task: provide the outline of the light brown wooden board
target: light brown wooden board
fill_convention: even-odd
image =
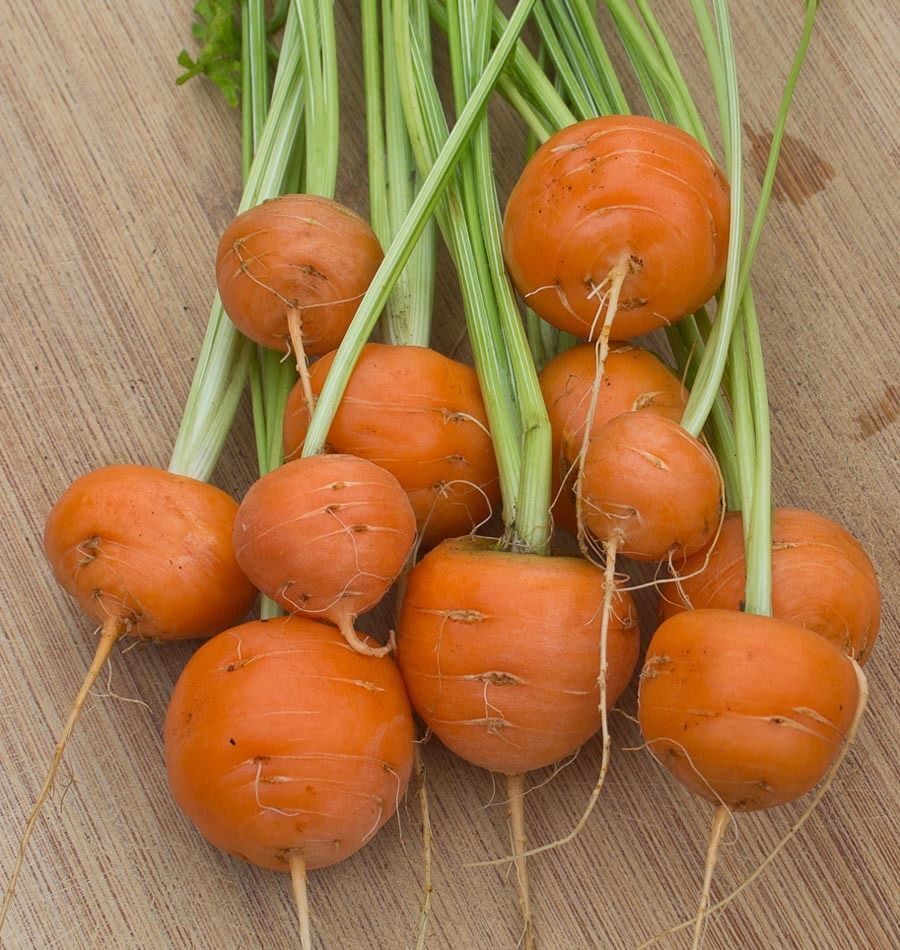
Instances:
[[[89,625],[54,584],[41,554],[41,525],[49,506],[74,476],[114,460],[166,464],[212,296],[212,250],[239,197],[239,121],[207,83],[175,88],[175,54],[189,40],[190,2],[8,1],[0,4],[0,141],[4,162],[1,177],[0,520],[4,536],[0,575],[0,867],[6,877],[23,820],[93,646]],[[754,279],[764,324],[775,430],[776,499],[820,510],[853,529],[880,569],[886,597],[882,640],[869,666],[872,706],[854,749],[819,814],[764,878],[708,928],[709,948],[886,948],[898,945],[898,804],[897,543],[898,193],[895,53],[900,39],[888,0],[867,4],[824,3],[791,124],[790,169],[771,212]],[[167,697],[192,645],[118,651],[71,743],[56,794],[36,832],[5,939],[12,948],[278,948],[298,945],[287,880],[219,855],[199,838],[168,797],[159,732]],[[635,725],[614,715],[615,758],[607,789],[585,833],[570,847],[532,862],[539,934],[544,948],[627,948],[689,914],[696,898],[710,809],[675,785],[641,750]],[[463,870],[463,862],[505,853],[503,797],[488,775],[458,762],[433,742],[425,748],[436,836],[435,891],[430,948],[513,948],[519,935],[514,893],[502,869]],[[311,896],[319,948],[411,947],[419,906],[418,814],[413,802],[358,857],[312,877]],[[769,131],[801,18],[801,3],[735,3],[751,193],[760,180],[754,141]],[[343,97],[340,197],[363,211],[366,206],[359,37],[352,0],[339,3]],[[555,780],[527,796],[527,817],[534,842],[552,839],[573,825],[592,784],[599,753],[595,740]],[[743,878],[797,815],[800,805],[740,819],[724,849],[714,891],[721,894]],[[254,455],[245,405],[215,481],[240,494],[252,479]],[[695,90],[707,86],[686,3],[659,3]],[[451,277],[443,273],[436,337],[445,348],[458,334],[459,308]],[[519,148],[506,145],[499,160],[506,188],[521,160]],[[507,109],[497,106],[501,142],[519,142]]]

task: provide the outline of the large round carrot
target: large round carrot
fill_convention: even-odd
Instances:
[[[631,337],[666,325],[701,307],[716,292],[724,277],[729,227],[729,188],[722,173],[696,139],[673,126],[642,116],[611,115],[578,122],[551,136],[531,158],[509,198],[504,221],[504,253],[513,281],[530,306],[553,325],[581,337],[595,338],[599,330],[598,314],[615,272],[624,265],[620,299],[610,335],[614,339]]]
[[[268,348],[317,356],[335,348],[340,342],[383,256],[375,234],[361,217],[329,198],[303,194],[289,194],[267,201],[237,216],[221,236],[216,259],[217,284],[225,311],[244,334]]]
[[[839,525],[817,513],[801,509],[779,508],[774,513],[772,555],[772,616],[817,632],[835,643],[860,663],[864,663],[874,646],[880,623],[881,593],[873,565],[859,542]],[[663,620],[689,608],[742,609],[746,572],[742,518],[738,511],[727,515],[715,543],[677,565],[677,583],[667,583],[662,590],[660,613]]]
[[[424,544],[429,546],[445,538],[467,534],[486,519],[499,498],[497,470],[487,419],[474,369],[424,347],[368,343],[363,349],[328,434],[328,445],[333,451],[355,455],[373,461],[395,476],[409,496]],[[284,420],[285,454],[289,457],[300,452],[310,418],[301,385],[297,383],[289,397]],[[310,380],[313,393],[319,395],[334,357],[332,352],[311,365]]]
[[[407,561],[415,539],[416,522],[409,500],[394,476],[371,462],[348,455],[324,455],[294,460],[262,477],[251,487],[240,506],[234,523],[234,546],[239,565],[260,590],[290,612],[333,622],[344,634],[350,644],[364,652],[384,653],[387,648],[377,650],[359,639],[352,628],[357,615],[373,607],[383,597]]]
[[[17,857],[0,909],[0,929],[4,923],[13,898],[28,842],[51,790],[69,738],[93,686],[117,642],[124,636],[166,641],[208,636],[243,619],[258,593],[238,568],[232,545],[232,530],[238,504],[226,493],[203,482],[150,467],[135,465],[115,465],[94,470],[73,482],[52,509],[45,524],[44,549],[58,583],[75,597],[83,611],[101,627],[97,648],[59,738],[44,781],[20,838]]]
[[[395,664],[390,659],[359,655],[332,626],[301,618],[280,618],[243,624],[212,638],[192,657],[176,684],[165,721],[165,750],[169,784],[176,802],[205,838],[223,851],[265,868],[292,873],[302,918],[305,917],[305,870],[326,867],[347,858],[364,845],[395,812],[408,784],[413,758],[413,724],[409,704]]]
[[[556,523],[573,533],[577,532],[575,497],[576,471],[591,400],[591,393],[597,366],[595,348],[587,343],[564,351],[548,363],[540,373],[540,383],[552,429],[553,441],[554,515]],[[680,381],[655,354],[628,343],[611,345],[606,361],[593,416],[592,432],[596,432],[603,424],[621,413],[631,411],[651,412],[679,421],[688,395]]]
[[[781,620],[727,610],[693,610],[673,616],[658,629],[649,646],[640,680],[639,720],[651,753],[683,784],[697,794],[733,811],[767,808],[793,800],[811,789],[824,775],[837,754],[854,719],[859,700],[858,680],[852,663],[838,647],[813,632]]]
[[[411,572],[398,623],[397,659],[415,709],[438,738],[464,759],[484,768],[516,775],[554,763],[579,748],[600,726],[599,700],[600,614],[604,598],[604,576],[592,565],[580,559],[512,553],[494,549],[488,541],[460,539],[436,546]],[[612,706],[629,681],[638,656],[638,625],[630,594],[616,590],[608,632],[606,704]]]

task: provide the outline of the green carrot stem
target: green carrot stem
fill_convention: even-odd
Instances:
[[[594,69],[604,84],[611,110],[620,114],[628,114],[630,111],[626,97],[607,49],[597,28],[593,6],[588,0],[565,0],[576,29],[586,46],[595,65]]]
[[[336,410],[360,352],[371,332],[401,271],[445,189],[462,151],[485,107],[488,97],[514,48],[516,40],[534,6],[535,0],[519,0],[506,29],[497,44],[485,70],[436,159],[387,253],[359,307],[349,330],[337,352],[312,418],[303,450],[304,455],[317,454],[321,451]]]
[[[565,103],[559,91],[548,78],[544,67],[531,53],[525,43],[519,40],[507,65],[504,80],[498,87],[502,93],[509,82],[514,84],[521,94],[525,94],[532,109],[542,113],[547,125],[553,128],[562,128],[576,121],[576,117]],[[446,33],[448,28],[446,0],[430,0],[431,15],[435,23]],[[499,39],[508,25],[508,19],[496,5],[492,13],[492,34],[495,40]]]
[[[470,227],[472,239],[484,244],[490,267],[491,286],[497,307],[500,329],[512,375],[512,400],[517,416],[510,426],[520,428],[522,441],[520,476],[514,501],[515,517],[509,541],[513,547],[540,553],[549,551],[551,480],[551,434],[549,421],[514,294],[504,267],[501,240],[502,227],[492,165],[488,120],[486,115],[475,132],[464,164],[471,165],[472,177],[463,179],[464,187],[471,182],[478,214],[474,228]],[[451,28],[449,32],[451,63],[460,66],[454,73],[458,101],[466,101],[487,59],[490,16],[494,0],[452,1],[448,6]],[[508,384],[506,377],[482,381],[482,385],[501,386]]]
[[[741,268],[739,283],[742,293],[748,291],[750,272],[763,228],[770,200],[788,116],[798,78],[806,57],[819,5],[819,0],[807,0],[805,10],[804,23],[801,38],[797,47],[782,97],[772,135],[768,158],[756,212],[745,248]],[[751,300],[749,305],[754,306]]]
[[[761,340],[756,309],[752,295],[746,294],[743,301],[742,314],[749,361],[749,375],[755,436],[755,467],[753,485],[753,502],[748,516],[745,508],[744,521],[749,523],[749,531],[745,531],[745,546],[747,570],[745,593],[745,608],[747,612],[770,616],[772,612],[772,470],[770,417]]]
[[[514,424],[512,383],[507,381],[510,372],[496,316],[488,261],[483,247],[471,239],[477,231],[477,215],[471,232],[460,188],[464,169],[455,175],[444,200],[437,208],[437,217],[458,272],[468,330],[496,453],[504,505],[502,518],[510,531],[515,519],[514,503],[521,465],[519,427]],[[399,64],[404,110],[416,158],[423,173],[432,167],[448,133],[428,48],[424,49],[419,34],[405,25],[410,21],[409,0],[399,0],[395,5],[395,47]]]
[[[254,349],[253,344],[241,335],[227,317],[216,294],[191,388],[169,466],[170,471],[204,480],[209,478],[215,466],[234,418],[244,387]],[[257,151],[249,171],[239,211],[243,211],[280,192],[302,112],[302,76],[296,18],[292,14],[287,21],[269,115],[264,126]]]
[[[720,304],[708,341],[707,348],[698,370],[697,377],[682,418],[682,426],[690,433],[696,436],[702,431],[721,385],[731,339],[740,302],[739,272],[744,208],[743,193],[741,127],[737,72],[729,12],[726,0],[713,0],[720,41],[728,106],[728,122],[725,131],[729,143],[727,171],[731,189],[731,208],[728,252],[725,281]]]

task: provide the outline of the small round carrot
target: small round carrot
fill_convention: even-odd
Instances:
[[[338,626],[351,645],[365,653],[383,654],[390,648],[374,648],[356,635],[353,626],[356,616],[372,607],[383,597],[407,561],[415,539],[417,522],[406,494],[392,474],[366,460],[347,455],[323,455],[294,460],[263,476],[251,487],[240,506],[234,524],[234,550],[241,568],[260,590],[291,613],[328,620]]]
[[[267,348],[294,353],[302,381],[306,378],[306,357],[327,353],[340,343],[382,259],[382,249],[372,229],[360,216],[329,198],[304,194],[289,194],[267,201],[238,215],[225,230],[219,242],[216,260],[216,278],[221,300],[227,314],[244,334]]]
[[[409,496],[424,545],[430,546],[441,540],[467,534],[489,517],[500,496],[497,469],[484,406],[474,369],[424,347],[369,343],[363,348],[328,434],[328,447],[333,451],[355,455],[373,461],[395,476]],[[289,395],[284,422],[285,455],[290,457],[301,451],[310,415],[299,383]],[[333,359],[333,352],[312,363],[309,380],[315,397],[320,393]]]
[[[75,598],[86,615],[99,624],[117,623],[121,634],[147,639],[172,640],[210,636],[240,619],[251,607],[257,592],[238,567],[232,545],[232,531],[238,504],[228,494],[206,483],[150,467],[126,464],[99,468],[77,479],[62,495],[47,517],[44,538],[45,552],[58,582]]]
[[[580,121],[551,136],[535,153],[511,193],[504,220],[504,255],[514,283],[529,305],[547,321],[582,338],[594,339],[600,328],[596,318],[615,271],[625,264],[619,303],[611,328],[611,339],[629,338],[666,325],[701,307],[716,292],[724,277],[729,225],[729,188],[721,171],[698,141],[674,126],[641,116],[612,115]]]
[[[817,513],[801,509],[779,508],[774,513],[772,547],[772,616],[817,632],[835,643],[861,664],[868,659],[878,634],[881,610],[881,593],[873,565],[859,542],[841,526]],[[666,583],[660,601],[660,615],[663,620],[690,608],[742,609],[746,570],[741,512],[729,512],[714,543],[673,568],[675,583]]]
[[[596,369],[596,356],[594,346],[583,344],[564,351],[548,363],[540,374],[540,382],[553,434],[554,516],[556,523],[573,533],[578,533],[574,493],[577,467],[587,419]],[[679,380],[655,354],[629,343],[612,344],[606,361],[593,416],[593,433],[615,416],[628,411],[652,412],[679,421],[687,398],[687,392]]]
[[[217,635],[193,655],[175,686],[165,720],[165,755],[170,788],[177,804],[210,843],[244,861],[292,875],[303,930],[308,931],[306,872],[341,862],[362,847],[393,815],[406,790],[413,762],[413,721],[401,678],[392,659],[359,655],[333,627],[304,618],[282,618],[246,623]]]
[[[600,728],[600,612],[604,599],[604,575],[583,559],[502,551],[483,539],[446,541],[427,554],[411,573],[398,620],[397,659],[415,709],[439,739],[461,757],[484,768],[514,776],[558,761],[577,749]],[[629,681],[638,657],[638,624],[630,595],[618,589],[613,596],[607,643],[606,706],[611,708]]]
[[[669,417],[650,413],[630,412],[618,415],[601,427],[589,443],[578,487],[584,524],[589,534],[607,544],[614,541],[618,552],[639,560],[655,561],[687,556],[701,549],[709,541],[721,520],[722,480],[714,457],[705,446]]]

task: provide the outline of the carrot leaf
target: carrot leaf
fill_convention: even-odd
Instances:
[[[194,7],[195,20],[192,26],[192,34],[200,47],[195,59],[184,48],[177,57],[178,64],[186,71],[176,78],[176,84],[180,85],[197,75],[206,75],[220,90],[229,104],[233,107],[237,106],[241,89],[242,55],[240,22],[238,16],[239,4],[232,0],[198,0]]]

